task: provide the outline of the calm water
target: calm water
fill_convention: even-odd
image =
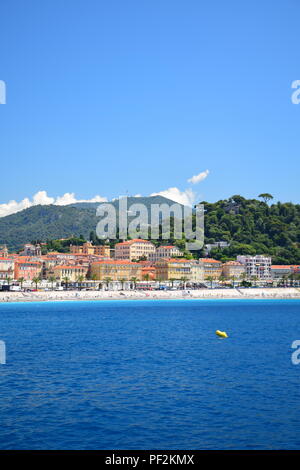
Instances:
[[[300,301],[254,301],[202,301],[185,300],[181,301],[121,301],[0,304],[0,339],[7,343],[7,365],[0,365],[0,449],[6,449],[291,449],[300,448],[300,365],[296,366],[291,363],[291,343],[300,337]],[[216,329],[225,330],[230,335],[229,339],[218,339],[214,333]]]

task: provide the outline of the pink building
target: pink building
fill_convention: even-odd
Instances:
[[[38,261],[32,261],[28,259],[23,260],[19,258],[17,258],[15,262],[14,277],[14,279],[19,280],[17,279],[23,278],[26,280],[31,280],[36,277],[39,277],[41,273],[42,269],[42,263]]]

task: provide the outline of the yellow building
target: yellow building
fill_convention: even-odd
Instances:
[[[82,276],[85,278],[88,270],[88,268],[80,265],[58,265],[53,267],[53,274],[50,275],[52,275],[57,279],[61,281],[65,279],[63,278],[68,278],[69,282],[74,282],[78,281],[78,278]]]
[[[90,242],[88,241],[81,246],[71,245],[70,248],[70,252],[73,254],[82,254],[93,255],[104,256],[109,258],[110,256],[110,246],[108,245],[94,245]]]
[[[233,277],[236,279],[241,279],[243,275],[246,271],[245,266],[240,263],[236,261],[229,261],[225,263],[224,262],[222,269],[222,274],[225,278],[229,279]]]
[[[130,280],[132,278],[142,279],[142,265],[133,262],[121,260],[108,260],[104,261],[93,262],[91,265],[91,277],[96,280],[104,280],[107,278],[111,278],[112,281],[118,281],[122,279],[126,280]]]
[[[183,259],[163,259],[155,263],[156,271],[156,280],[181,280],[185,279],[192,282],[202,282],[204,279],[204,269],[202,265],[196,261]]]
[[[200,258],[199,261],[203,266],[204,268],[204,278],[207,279],[208,277],[212,277],[214,279],[219,279],[222,273],[222,262],[211,258]]]
[[[151,254],[155,254],[156,250],[155,245],[151,242],[147,240],[139,239],[132,239],[134,240],[129,240],[115,245],[115,260],[132,260],[139,259],[143,257],[149,258]]]

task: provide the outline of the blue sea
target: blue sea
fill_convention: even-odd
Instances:
[[[300,339],[300,300],[216,300],[126,301],[107,301],[0,304],[0,339],[6,343],[7,363],[0,365],[0,449],[275,449],[300,449],[300,365],[293,365],[291,360],[293,340]],[[229,337],[223,340],[214,334],[217,329],[226,331]]]

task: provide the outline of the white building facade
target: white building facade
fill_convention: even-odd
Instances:
[[[168,245],[166,246],[161,246],[157,247],[155,252],[149,254],[149,260],[153,262],[155,262],[161,259],[166,258],[173,258],[182,257],[183,255],[182,251],[180,251],[178,247],[172,245]]]
[[[271,265],[272,261],[270,257],[259,255],[254,256],[242,255],[237,256],[237,261],[245,266],[246,274],[248,278],[256,278],[260,280],[271,280]]]

